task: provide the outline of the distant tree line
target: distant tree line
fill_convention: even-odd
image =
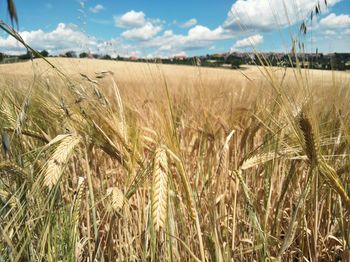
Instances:
[[[350,70],[350,53],[334,53],[325,55],[321,53],[319,54],[298,54],[297,57],[290,55],[286,54],[281,57],[277,57],[276,55],[272,54],[264,57],[263,62],[256,55],[254,59],[254,64],[259,65],[265,64],[272,66],[294,67],[298,65],[303,68],[315,69],[330,70]]]
[[[238,53],[208,54],[205,56],[187,57],[161,58],[148,59],[144,58],[126,57],[117,56],[116,58],[112,58],[109,54],[103,55],[93,54],[85,52],[78,54],[74,51],[68,51],[58,56],[73,58],[89,58],[109,60],[155,63],[198,66],[211,67],[223,67],[236,69],[241,67],[242,64],[259,65],[265,65],[283,67],[294,67],[298,65],[304,68],[330,70],[350,70],[350,53],[342,53],[324,54],[320,53],[304,54],[298,54],[297,58],[289,54],[273,53],[266,53],[259,55],[252,53]],[[25,54],[13,56],[0,53],[0,63],[23,61],[40,57],[49,57],[50,55],[47,50],[42,50],[37,55],[29,51]]]

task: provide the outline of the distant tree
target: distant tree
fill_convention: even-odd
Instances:
[[[107,60],[111,60],[111,56],[107,54],[103,56],[102,59]]]
[[[2,62],[4,58],[4,54],[0,52],[0,62]]]
[[[27,51],[27,53],[23,55],[21,55],[20,54],[19,59],[24,60],[28,60],[33,58],[33,55],[31,51]]]
[[[79,54],[79,57],[82,58],[87,58],[88,57],[88,53],[84,52],[83,52]]]
[[[226,60],[227,63],[231,64],[231,67],[234,68],[239,68],[243,63],[243,62],[242,58],[232,55],[230,55]]]
[[[41,56],[46,57],[50,56],[49,55],[49,52],[47,50],[43,50],[40,52]]]
[[[77,56],[75,51],[69,51],[65,53],[66,57],[72,58],[76,58]]]

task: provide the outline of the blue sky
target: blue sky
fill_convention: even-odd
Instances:
[[[24,40],[33,47],[40,50],[45,49],[54,55],[71,50],[78,52],[87,51],[94,53],[128,56],[153,57],[166,57],[182,54],[191,56],[212,53],[234,51],[251,51],[255,48],[260,51],[278,51],[285,52],[290,49],[290,30],[296,35],[301,22],[310,15],[319,0],[285,0],[285,8],[282,0],[222,0],[218,1],[208,0],[193,0],[161,1],[131,0],[127,1],[117,0],[63,0],[59,1],[47,0],[28,1],[24,0],[16,0],[16,4],[19,17],[19,30]],[[350,0],[328,0],[328,8],[324,4],[324,0],[320,0],[322,14],[315,19],[307,21],[309,32],[303,39],[307,51],[313,51],[317,48],[322,52],[350,52]],[[1,32],[0,37],[0,52],[19,53],[25,51],[17,42]],[[5,1],[0,1],[0,17],[7,21]]]

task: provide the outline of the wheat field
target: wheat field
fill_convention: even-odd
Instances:
[[[195,67],[82,59],[51,58],[52,67],[40,59],[18,64],[0,65],[0,125],[3,146],[0,165],[0,260],[9,261],[350,261],[350,173],[349,169],[350,129],[350,72],[321,71],[296,68],[280,68],[247,66],[239,70],[214,69]]]

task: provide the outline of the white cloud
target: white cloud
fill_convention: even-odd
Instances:
[[[210,29],[202,25],[196,25],[197,21],[194,17],[179,26],[191,27],[187,34],[176,34],[171,30],[164,31],[162,35],[158,35],[163,29],[165,22],[159,19],[146,18],[146,15],[142,11],[138,12],[132,10],[118,17],[115,17],[115,22],[116,26],[126,28],[126,30],[120,34],[124,39],[136,41],[132,44],[142,49],[156,49],[156,51],[161,52],[160,56],[181,51],[199,49],[212,46],[214,41],[218,41],[233,38],[232,32],[220,26],[214,29]]]
[[[212,30],[206,27],[201,25],[197,25],[189,30],[187,34],[175,34],[170,30],[165,31],[162,35],[157,36],[147,41],[142,43],[142,48],[147,48],[156,49],[153,55],[159,57],[172,56],[178,52],[185,51],[190,51],[202,49],[207,49],[213,46],[213,42],[231,38],[233,38],[233,35],[225,30],[220,26]]]
[[[323,32],[323,34],[329,36],[336,35],[336,32],[332,30],[327,30]]]
[[[138,12],[132,10],[118,17],[114,17],[116,27],[124,28],[128,29],[121,33],[122,37],[129,40],[133,40],[146,41],[151,39],[155,36],[162,30],[162,26],[165,22],[158,18],[152,19],[154,18],[147,18],[146,20],[146,15],[142,11]]]
[[[57,53],[64,52],[70,50],[79,46],[93,46],[97,44],[95,37],[89,37],[83,33],[79,31],[77,27],[73,25],[67,25],[63,23],[59,23],[56,29],[50,32],[45,32],[41,29],[32,31],[27,31],[19,32],[25,42],[35,49],[40,50],[46,49],[51,53]],[[0,38],[0,47],[4,48],[6,52],[12,53],[21,52],[25,51],[21,44],[16,41],[13,37],[9,36],[6,38]]]
[[[315,44],[317,43],[318,39],[317,37],[310,37],[310,43]]]
[[[190,19],[187,21],[181,24],[180,23],[180,27],[184,28],[191,27],[197,24],[197,20],[195,18],[191,18],[193,19]]]
[[[256,46],[262,43],[263,41],[263,36],[259,34],[257,34],[252,36],[236,41],[236,42],[232,48],[232,50],[233,50],[246,47]]]
[[[315,7],[315,5],[320,1],[321,10],[325,10],[326,8],[323,1],[315,0],[295,0],[291,1],[273,0],[237,0],[232,6],[224,23],[224,28],[236,31],[240,29],[257,31],[261,30],[268,31],[287,26],[289,23],[294,24],[306,18]],[[342,0],[328,0],[328,7],[333,6]]]
[[[148,22],[144,25],[145,26],[135,28],[128,30],[125,31],[121,34],[124,38],[132,40],[148,40],[152,38],[159,33],[162,29],[162,27],[160,26],[154,26],[152,23]]]
[[[63,23],[59,23],[55,29],[49,32],[46,32],[42,30],[25,31],[19,32],[23,39],[28,45],[37,50],[48,50],[50,54],[56,55],[70,51],[74,51],[78,53],[85,51],[89,51],[93,53],[105,54],[109,54],[114,57],[118,55],[118,54],[127,56],[131,54],[140,53],[134,46],[126,45],[119,39],[112,39],[106,42],[87,35],[79,30],[78,26],[72,25],[67,25]],[[22,54],[26,52],[25,48],[11,36],[6,37],[0,37],[0,50],[8,54]]]
[[[350,29],[346,29],[344,33],[347,35],[350,35]]]
[[[145,25],[146,23],[145,15],[142,11],[138,12],[132,10],[118,17],[116,15],[114,18],[115,24],[117,27],[126,28],[130,28],[141,27]]]
[[[173,49],[173,46],[169,44],[170,45],[162,45],[161,48],[160,46],[158,50],[161,51],[169,51]]]
[[[147,43],[145,44],[154,47],[159,47],[171,45],[175,48],[180,49],[193,49],[200,48],[211,45],[213,41],[220,40],[228,39],[233,37],[230,35],[226,34],[222,27],[217,27],[216,29],[212,30],[202,25],[198,25],[190,29],[186,35],[179,34],[175,34],[171,31],[168,30],[164,32],[162,36],[156,37]]]
[[[320,25],[329,28],[335,28],[333,29],[344,28],[350,26],[350,16],[346,14],[335,15],[337,14],[332,13],[326,17],[320,20]]]
[[[104,10],[105,9],[103,5],[99,4],[98,4],[95,6],[90,8],[89,10],[93,13],[98,13]]]
[[[186,52],[182,51],[176,53],[172,56],[187,56]]]
[[[201,41],[209,41],[227,39],[227,35],[225,35],[225,33],[224,29],[220,26],[213,30],[210,30],[210,29],[206,27],[201,25],[197,25],[189,30],[188,33],[188,39],[191,40],[196,41],[194,40]]]
[[[167,37],[173,36],[173,31],[171,30],[167,30],[165,31],[164,32],[164,36]]]

